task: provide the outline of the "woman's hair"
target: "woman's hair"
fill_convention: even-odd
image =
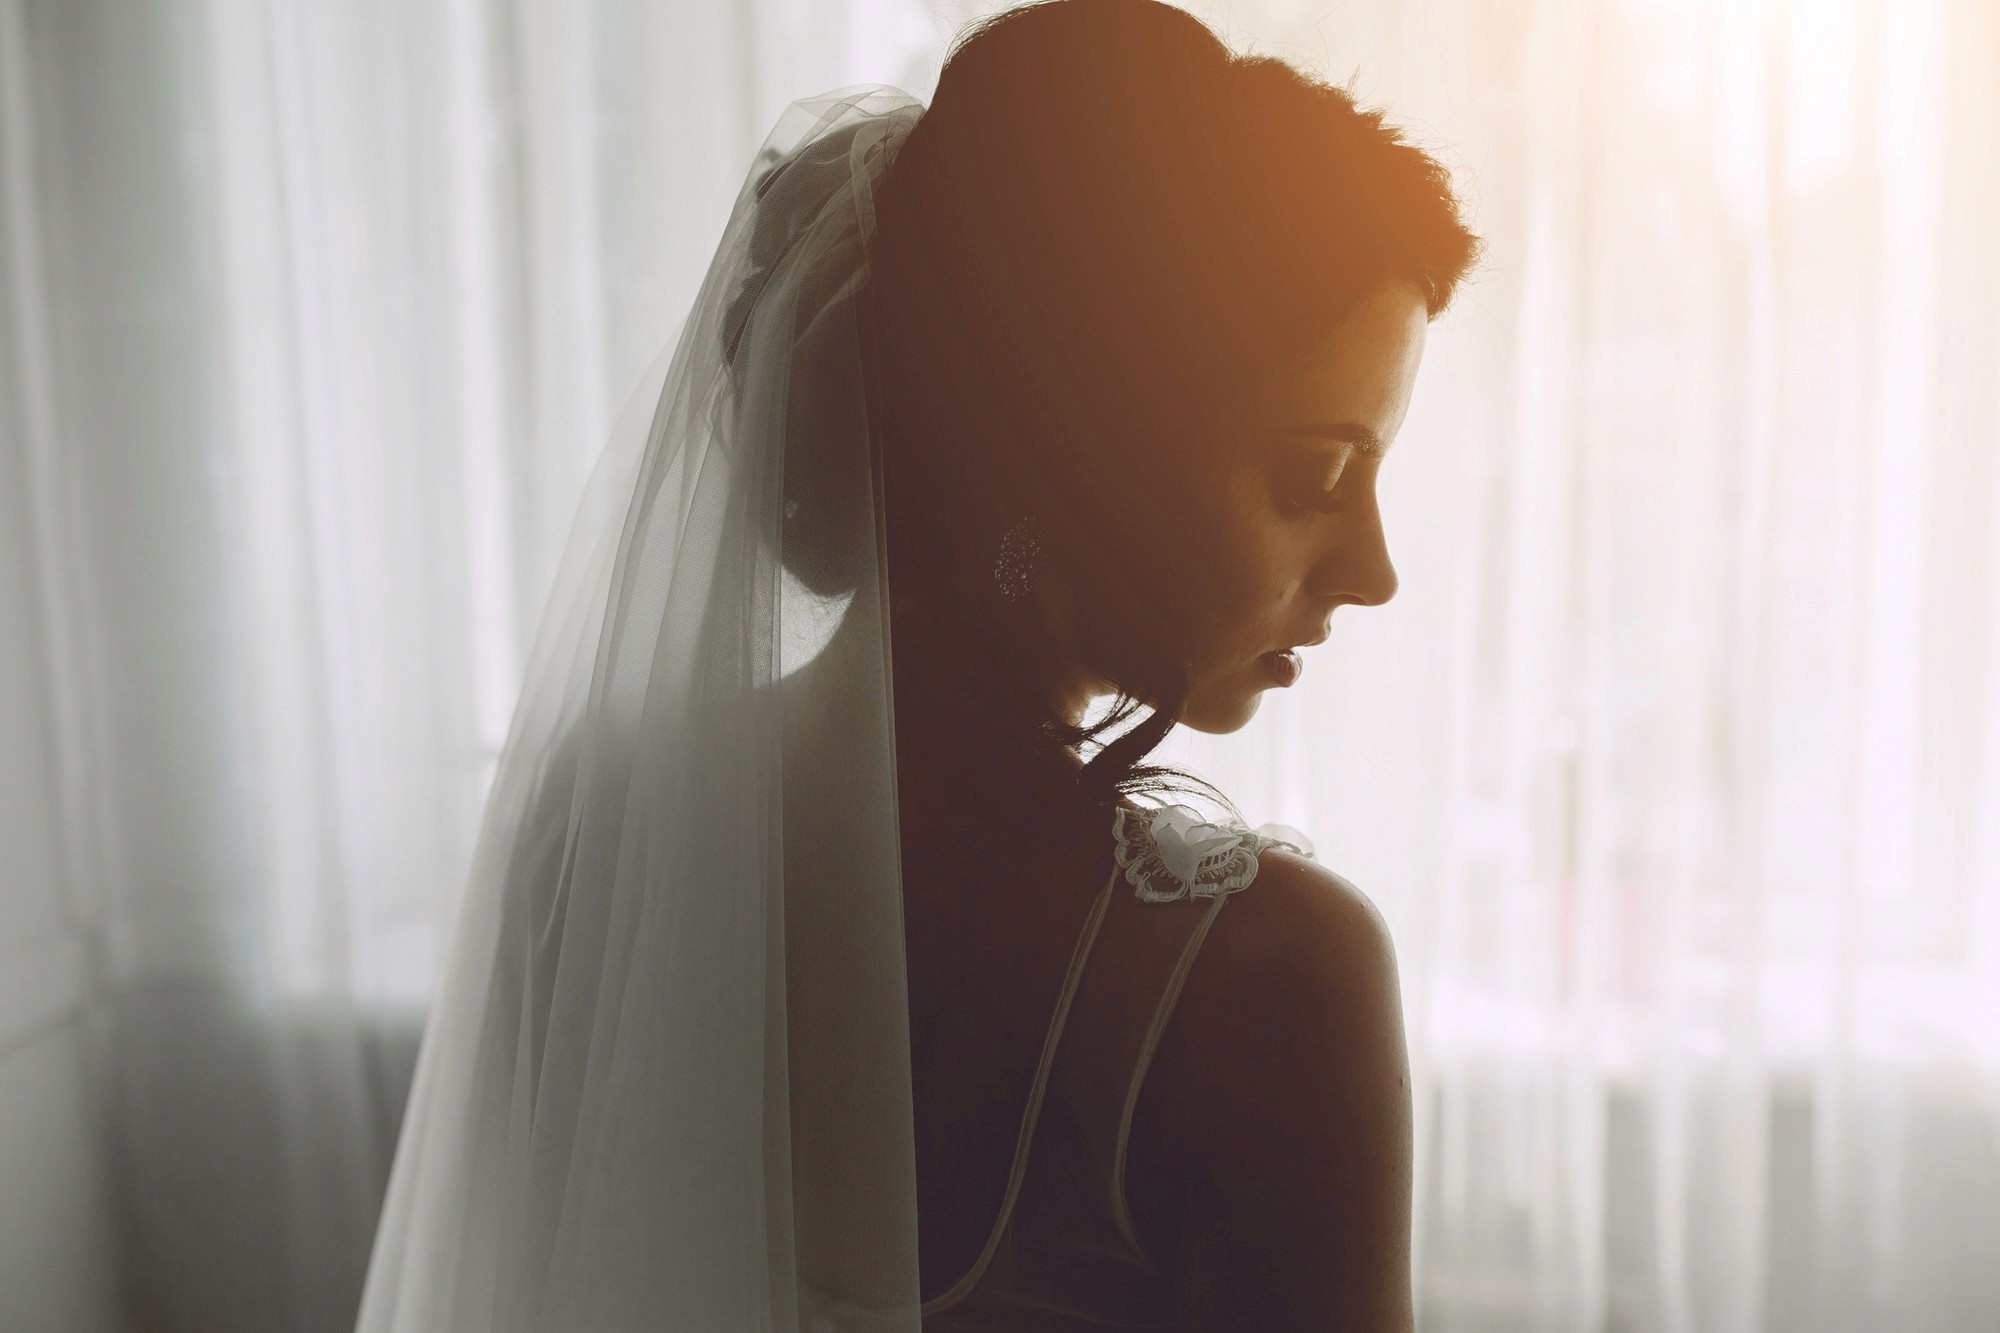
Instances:
[[[1199,545],[1185,540],[1201,507],[1189,461],[1215,448],[1245,388],[1321,346],[1360,299],[1386,279],[1414,283],[1435,317],[1474,262],[1480,243],[1464,224],[1445,168],[1344,92],[1274,59],[1233,55],[1199,19],[1156,0],[1055,0],[1005,11],[973,24],[954,46],[931,99],[878,188],[862,320],[872,356],[868,394],[883,456],[889,579],[898,604],[922,605],[921,620],[894,633],[897,707],[945,725],[974,751],[997,744],[1049,755],[1098,746],[1079,779],[1092,804],[1188,777],[1141,761],[1177,721],[1187,693],[1186,607],[1206,572]],[[1074,653],[1123,693],[1097,724],[1075,729],[1046,713],[1044,670],[1060,651],[1034,616],[998,596],[991,570],[1004,531],[1032,511],[1047,553],[1082,601]],[[1152,714],[1107,742],[1146,705]]]

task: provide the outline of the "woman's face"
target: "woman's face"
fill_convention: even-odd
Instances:
[[[1212,577],[1201,607],[1190,691],[1182,721],[1202,733],[1225,733],[1239,729],[1253,717],[1263,692],[1296,677],[1300,654],[1327,635],[1334,608],[1344,604],[1379,605],[1394,595],[1398,581],[1387,550],[1376,495],[1377,471],[1406,414],[1425,341],[1428,314],[1418,288],[1396,281],[1375,289],[1299,370],[1274,371],[1272,382],[1247,406],[1241,427],[1215,461],[1219,472],[1203,489],[1218,499],[1203,553],[1212,557]]]

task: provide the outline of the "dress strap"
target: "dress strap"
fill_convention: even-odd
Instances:
[[[945,1292],[923,1304],[921,1314],[933,1314],[956,1303],[975,1287],[986,1270],[1007,1231],[1026,1170],[1036,1126],[1046,1092],[1049,1072],[1071,1009],[1072,1002],[1119,877],[1115,871],[1099,891],[1076,942],[1054,1011],[1049,1022],[1017,1136],[1010,1173],[998,1213],[981,1253],[966,1273]]]
[[[1276,843],[1312,855],[1306,836],[1285,826],[1205,823],[1185,806],[1152,809],[1121,807],[1114,812],[1115,865],[1093,903],[1075,945],[1045,1037],[1019,1126],[1008,1181],[994,1222],[978,1258],[960,1279],[921,1308],[928,1318],[981,1291],[980,1299],[1008,1300],[1024,1291],[1077,1311],[1103,1304],[1132,1312],[1162,1299],[1157,1263],[1138,1237],[1124,1196],[1125,1160],[1133,1113],[1144,1076],[1202,942],[1225,902],[1255,879],[1260,851]]]
[[[1118,1245],[1136,1259],[1151,1261],[1130,1214],[1125,1184],[1132,1120],[1146,1074],[1200,950],[1226,903],[1255,882],[1263,850],[1280,845],[1311,857],[1313,844],[1301,831],[1282,825],[1203,820],[1188,807],[1171,805],[1152,809],[1120,808],[1113,827],[1120,879],[1131,889],[1113,906],[1099,957],[1084,982],[1070,1036],[1052,1074],[1058,1101],[1075,1108],[1071,1177],[1095,1190],[1094,1216],[1108,1218],[1116,1234],[1099,1238],[1099,1245]]]

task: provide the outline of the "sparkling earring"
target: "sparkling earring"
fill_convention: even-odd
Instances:
[[[1003,535],[993,573],[1003,597],[1010,601],[1017,601],[1026,596],[1032,587],[1034,574],[1044,553],[1039,520],[1031,513],[1019,520]]]

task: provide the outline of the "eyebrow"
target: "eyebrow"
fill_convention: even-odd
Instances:
[[[1379,459],[1386,454],[1388,447],[1370,428],[1357,422],[1317,423],[1294,423],[1283,428],[1283,432],[1351,443],[1359,452]]]

